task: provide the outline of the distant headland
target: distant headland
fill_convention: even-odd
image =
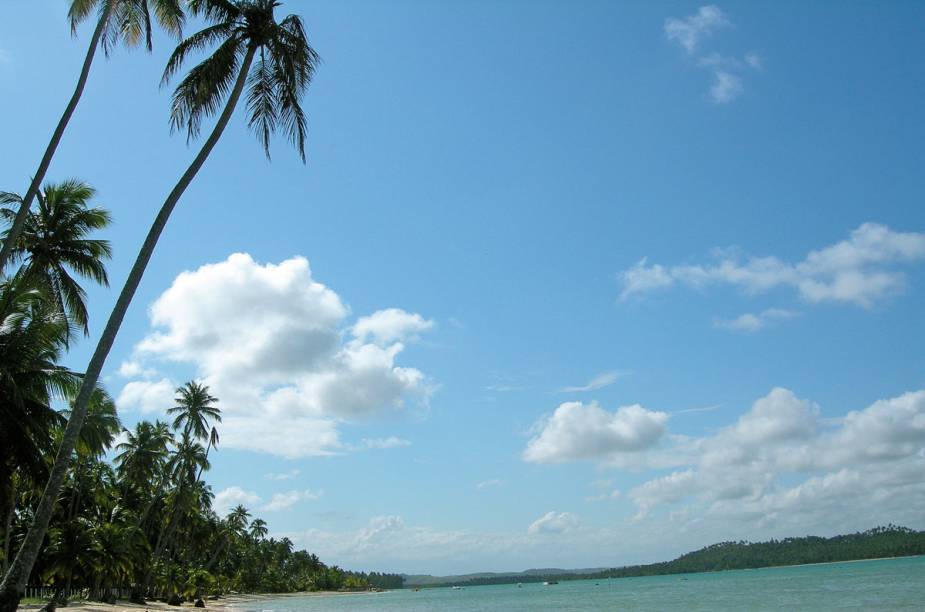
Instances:
[[[535,569],[514,573],[488,573],[453,576],[404,575],[404,587],[441,587],[453,585],[469,586],[552,581],[618,578],[760,568],[921,555],[925,554],[925,532],[890,524],[861,532],[827,538],[812,536],[787,538],[762,542],[732,541],[717,543],[683,555],[671,561],[604,569],[600,568],[576,570],[552,569]]]

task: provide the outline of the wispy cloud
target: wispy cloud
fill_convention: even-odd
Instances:
[[[550,511],[532,523],[528,528],[528,534],[532,536],[544,534],[550,535],[564,533],[573,530],[579,526],[579,520],[577,516],[568,512],[562,512]]]
[[[711,412],[716,410],[722,407],[722,404],[713,404],[715,405],[685,409],[675,411],[671,414],[679,414],[696,413]]]
[[[684,18],[669,17],[665,22],[664,31],[667,40],[683,49],[688,57],[692,58],[697,66],[710,70],[713,75],[708,93],[709,99],[716,104],[729,104],[744,92],[742,72],[749,70],[760,70],[762,66],[761,58],[754,52],[749,52],[741,58],[721,54],[716,52],[704,53],[700,51],[701,43],[719,30],[733,27],[733,23],[719,7],[714,5],[707,5],[699,8],[695,14]]]
[[[411,441],[394,436],[384,438],[364,438],[361,442],[361,448],[376,450],[381,450],[411,446]]]
[[[299,469],[293,469],[289,471],[282,473],[268,473],[264,475],[264,479],[280,481],[289,480],[298,477],[301,473]]]
[[[613,490],[596,495],[586,497],[584,501],[591,502],[598,502],[618,499],[622,497],[622,492],[618,489],[613,489]]]
[[[476,489],[481,490],[488,488],[500,486],[503,482],[501,479],[495,478],[480,482],[476,485]]]
[[[722,70],[714,72],[714,78],[709,91],[710,97],[715,103],[720,104],[729,103],[741,94],[743,90],[742,79],[734,74]]]
[[[293,490],[282,493],[274,494],[269,502],[260,507],[259,510],[267,512],[272,512],[285,510],[290,508],[300,501],[305,500],[316,500],[323,496],[323,491],[315,491],[307,489],[305,490]]]
[[[677,285],[700,289],[716,285],[729,285],[742,288],[748,294],[762,293],[777,288],[792,287],[803,300],[811,303],[830,302],[850,303],[869,309],[883,299],[902,290],[905,284],[905,275],[894,268],[899,264],[925,259],[925,233],[895,231],[881,224],[866,223],[853,230],[847,239],[821,249],[809,252],[801,262],[789,263],[773,256],[743,257],[734,249],[716,250],[713,263],[702,265],[679,265],[668,267],[657,264],[649,265],[645,258],[618,275],[622,285],[621,300]],[[762,320],[753,315],[738,323],[741,328],[761,326]]]
[[[700,42],[713,34],[716,30],[726,27],[731,27],[732,24],[720,8],[714,5],[701,6],[695,14],[685,18],[679,18],[671,17],[666,20],[664,27],[665,34],[669,41],[675,42],[689,54],[694,54]]]
[[[597,390],[614,384],[625,373],[618,371],[610,371],[598,375],[593,378],[584,385],[574,386],[568,386],[557,389],[560,393],[583,392]]]
[[[521,391],[529,389],[529,387],[524,385],[502,384],[493,384],[485,387],[485,390],[489,391],[498,392],[510,392]]]
[[[799,316],[799,313],[794,311],[775,308],[770,308],[758,313],[745,313],[733,319],[718,319],[714,321],[714,326],[721,329],[738,332],[752,333],[760,330],[775,322],[788,320]]]

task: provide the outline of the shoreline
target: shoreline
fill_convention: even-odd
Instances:
[[[217,600],[205,600],[206,607],[197,609],[191,602],[184,602],[179,606],[172,606],[163,601],[152,600],[142,604],[135,604],[123,599],[114,604],[92,601],[72,601],[65,609],[78,609],[84,612],[134,612],[155,610],[159,612],[182,609],[187,610],[202,610],[206,612],[239,612],[253,602],[291,598],[304,598],[350,596],[389,592],[389,588],[381,591],[312,591],[288,593],[272,593],[227,595]],[[765,567],[731,569],[700,572],[683,572],[668,574],[656,574],[645,576],[614,577],[610,579],[661,577],[697,574],[711,574],[740,571],[752,571],[798,567],[816,566],[925,557],[925,555],[903,555],[895,556],[810,563],[764,566]],[[19,610],[37,611],[42,608],[43,604],[20,604]],[[409,585],[406,590],[437,588],[449,588],[449,585],[433,586]],[[494,585],[465,585],[468,586],[505,586],[518,583],[511,582]],[[601,580],[598,578],[590,578],[576,577],[569,580]]]
[[[141,610],[149,611],[154,610],[160,611],[179,610],[201,610],[205,612],[231,612],[240,611],[242,607],[251,602],[280,599],[294,597],[302,598],[319,597],[327,597],[370,594],[378,591],[308,591],[307,592],[281,593],[249,594],[228,595],[216,600],[204,600],[205,608],[196,608],[193,603],[184,601],[180,606],[172,606],[163,601],[155,600],[150,600],[143,604],[132,603],[126,600],[118,600],[114,605],[102,602],[77,600],[70,602],[68,606],[58,608],[59,612],[77,608],[83,612],[137,612]],[[18,609],[34,611],[40,610],[44,604],[21,604]]]
[[[715,574],[729,572],[756,571],[774,569],[815,566],[888,560],[905,559],[925,557],[925,554],[913,554],[882,557],[808,563],[772,565],[750,568],[736,568],[654,574],[649,574],[634,576],[617,576],[606,578],[592,578],[590,574],[570,574],[566,577],[561,575],[547,576],[547,578],[562,581],[605,580],[618,580],[680,576],[702,574]],[[449,588],[455,584],[466,587],[493,586],[504,586],[523,582],[523,580],[513,580],[515,581],[490,584],[469,585],[464,582],[452,583],[442,583],[425,585],[419,584],[407,584],[404,589],[412,589]],[[527,580],[527,583],[539,583],[543,580]],[[516,576],[522,578],[525,576]]]

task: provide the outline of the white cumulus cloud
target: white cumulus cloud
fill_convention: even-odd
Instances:
[[[240,504],[246,507],[251,507],[261,502],[261,497],[252,491],[247,491],[238,486],[231,486],[216,493],[213,501],[212,506],[216,513],[220,516],[224,516],[234,507]]]
[[[146,414],[162,412],[175,405],[174,401],[176,385],[166,378],[156,381],[140,380],[127,383],[120,392],[116,400],[116,404],[120,409],[137,410]]]
[[[359,340],[364,341],[371,339],[378,343],[383,344],[415,338],[421,333],[434,328],[434,322],[425,319],[419,314],[411,313],[395,308],[391,308],[378,311],[369,316],[361,317],[353,327],[353,333]]]
[[[547,463],[584,459],[595,460],[616,454],[638,452],[654,446],[664,434],[669,415],[664,412],[648,410],[638,405],[624,406],[611,413],[596,403],[567,402],[560,405],[552,415],[540,420],[535,426],[536,433],[529,441],[523,455],[526,462]]]
[[[777,388],[758,400],[733,424],[710,436],[692,441],[696,452],[687,455],[688,467],[651,480],[629,491],[638,511],[637,517],[644,517],[660,505],[683,504],[702,520],[754,520],[794,527],[829,525],[830,521],[843,520],[840,516],[843,507],[856,507],[870,521],[878,520],[867,504],[854,505],[860,498],[889,500],[881,508],[881,515],[900,517],[925,495],[925,483],[917,476],[925,466],[925,390],[877,401],[863,410],[852,411],[835,421],[821,419],[819,407],[786,389]]]
[[[314,279],[307,259],[297,256],[277,264],[255,262],[249,255],[237,252],[223,261],[180,274],[150,308],[152,331],[136,346],[133,371],[142,371],[151,360],[192,365],[196,377],[208,385],[223,409],[222,446],[257,451],[291,458],[335,454],[351,449],[340,440],[340,429],[344,424],[361,423],[375,417],[398,413],[412,400],[425,400],[432,389],[421,370],[397,364],[406,343],[433,325],[418,315],[391,308],[360,319],[355,325],[347,325],[348,309],[336,292]],[[123,391],[126,401],[140,402],[144,381],[131,381]]]

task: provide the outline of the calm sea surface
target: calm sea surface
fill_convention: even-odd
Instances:
[[[466,587],[458,591],[448,588],[394,591],[385,593],[322,597],[293,597],[255,602],[239,606],[239,610],[250,612],[365,611],[496,611],[685,610],[925,610],[925,559],[921,557],[791,567],[621,579],[570,581],[548,586],[536,584]]]

